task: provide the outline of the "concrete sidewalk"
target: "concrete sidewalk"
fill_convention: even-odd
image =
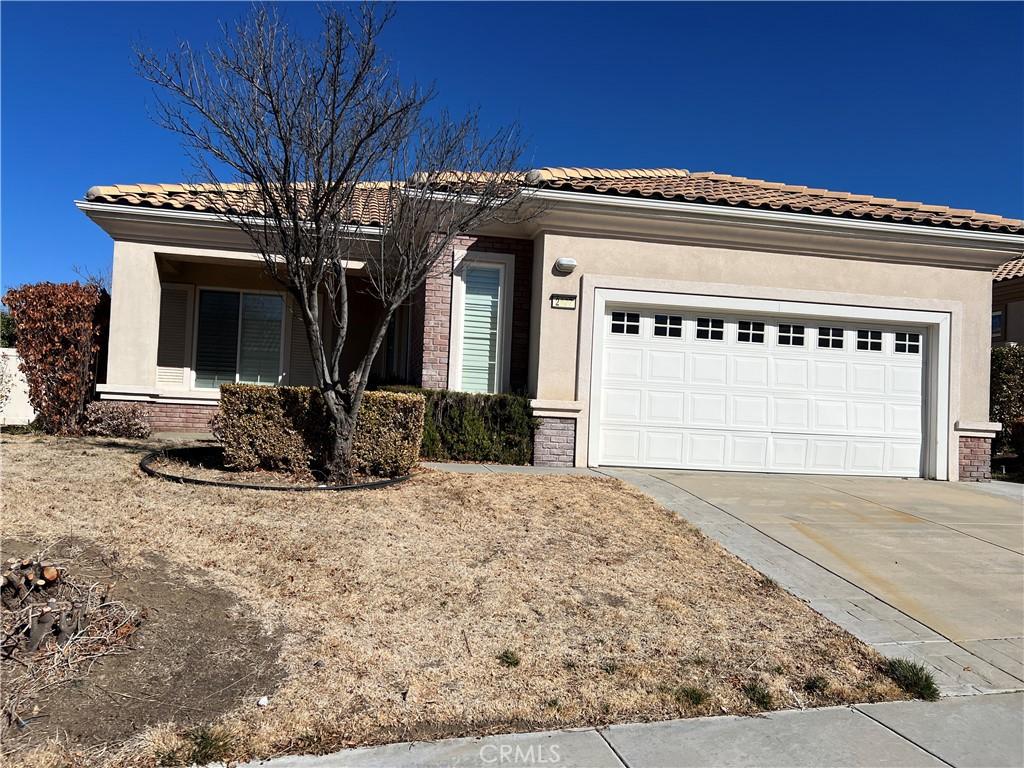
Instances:
[[[687,768],[691,766],[762,766],[797,767],[860,766],[1018,768],[1024,764],[1024,692],[951,698],[934,703],[902,702],[771,713],[761,717],[717,717],[561,731],[399,744],[349,750],[318,757],[285,757],[246,765],[273,768],[486,768],[493,766],[557,766],[567,768]]]

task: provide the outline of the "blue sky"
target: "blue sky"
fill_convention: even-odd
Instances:
[[[1024,4],[888,4],[459,4],[405,3],[383,42],[404,77],[437,84],[440,104],[459,111],[478,105],[488,126],[519,121],[530,139],[529,166],[684,167],[962,207],[1020,217],[1024,214]],[[140,3],[4,3],[0,7],[2,30],[2,285],[73,278],[75,266],[98,273],[110,269],[110,239],[72,205],[94,184],[179,181],[190,172],[176,139],[152,124],[146,113],[151,91],[132,71],[131,46],[137,40],[162,50],[182,36],[197,44],[219,39],[218,21],[246,12],[246,4]],[[289,3],[283,13],[299,27],[316,31],[316,7]]]

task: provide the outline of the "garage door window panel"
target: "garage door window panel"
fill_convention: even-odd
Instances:
[[[824,349],[843,349],[844,345],[844,329],[836,327],[819,327],[818,332],[818,347]]]
[[[789,324],[778,324],[777,343],[781,346],[804,346],[805,328],[803,325]]]
[[[882,352],[882,330],[857,329],[857,350],[861,351]]]
[[[683,322],[683,317],[678,315],[654,314],[654,337],[682,338]]]
[[[765,340],[765,322],[740,320],[738,323],[737,342],[744,343],[763,344]]]
[[[701,340],[720,341],[724,340],[724,320],[717,318],[698,317],[696,323],[696,339]]]
[[[640,314],[635,312],[615,311],[611,313],[611,333],[619,335],[640,335]]]
[[[896,332],[894,349],[896,353],[903,354],[920,354],[920,334],[907,332]]]

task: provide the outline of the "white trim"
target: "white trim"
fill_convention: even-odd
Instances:
[[[275,386],[281,385],[286,374],[285,363],[289,356],[290,348],[289,338],[286,334],[288,303],[288,294],[283,291],[244,289],[220,286],[196,285],[195,290],[192,333],[192,349],[189,391],[206,391],[215,390],[219,391],[219,387],[196,387],[196,362],[198,347],[200,295],[202,291],[234,292],[239,294],[238,328],[236,332],[236,344],[235,383],[239,383],[239,374],[242,308],[245,294],[272,295],[282,297],[282,317],[280,325],[279,354],[279,363],[278,374]]]
[[[204,212],[172,210],[123,204],[99,203],[81,200],[74,200],[75,206],[88,215],[96,214],[115,219],[139,219],[188,223],[197,226],[238,229],[237,220],[252,224],[258,224],[264,220],[260,217],[238,217],[234,218],[221,214]],[[382,230],[380,226],[358,225],[343,225],[337,229],[342,232],[370,237],[379,236]]]
[[[904,236],[911,235],[938,240],[961,240],[986,241],[1003,246],[1009,245],[1024,248],[1024,234],[998,233],[980,230],[966,230],[923,224],[907,224],[860,219],[848,219],[827,215],[817,215],[720,206],[710,204],[613,196],[557,190],[538,189],[524,192],[524,196],[555,203],[565,203],[571,206],[625,210],[643,210],[678,216],[687,214],[733,221],[786,224],[838,231],[870,231]]]
[[[955,425],[955,430],[958,436],[965,437],[981,437],[991,439],[995,437],[1002,429],[1003,424],[996,422],[978,422],[962,421],[958,420]]]
[[[579,419],[585,406],[585,402],[577,401],[542,400],[534,399],[530,401],[531,412],[534,417],[565,418]]]
[[[463,315],[465,303],[465,283],[462,270],[463,265],[469,264],[490,266],[499,269],[499,310],[497,336],[498,342],[496,380],[496,392],[507,392],[510,388],[511,339],[514,281],[514,254],[455,249],[452,273],[448,379],[448,389],[461,391],[462,348],[463,334]]]
[[[96,390],[102,400],[127,400],[143,402],[157,402],[179,404],[216,404],[220,399],[220,393],[218,389],[188,391],[164,390],[158,388],[138,387],[126,385],[120,385],[98,384]]]
[[[593,301],[588,313],[590,323],[589,350],[580,345],[580,390],[589,394],[585,416],[577,431],[577,447],[584,439],[589,466],[597,466],[599,429],[598,405],[600,397],[604,318],[607,303],[680,307],[688,309],[712,309],[828,319],[863,320],[928,327],[929,332],[928,385],[923,408],[927,409],[928,429],[923,441],[925,447],[924,468],[926,476],[941,480],[949,479],[957,460],[952,457],[949,438],[951,313],[875,306],[846,305],[835,303],[758,299],[729,296],[606,288],[593,286]],[[594,277],[584,284],[585,298],[589,298],[588,282],[593,284]]]

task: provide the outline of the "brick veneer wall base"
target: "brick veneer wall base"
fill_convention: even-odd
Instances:
[[[545,417],[540,417],[534,435],[534,457],[533,462],[535,466],[569,467],[574,466],[575,450],[575,438],[576,420],[571,418]]]
[[[218,409],[218,405],[159,403],[144,403],[151,429],[155,432],[210,432],[210,419],[216,414]]]
[[[968,436],[960,436],[959,441],[959,481],[987,482],[991,481],[991,439],[986,437]]]

